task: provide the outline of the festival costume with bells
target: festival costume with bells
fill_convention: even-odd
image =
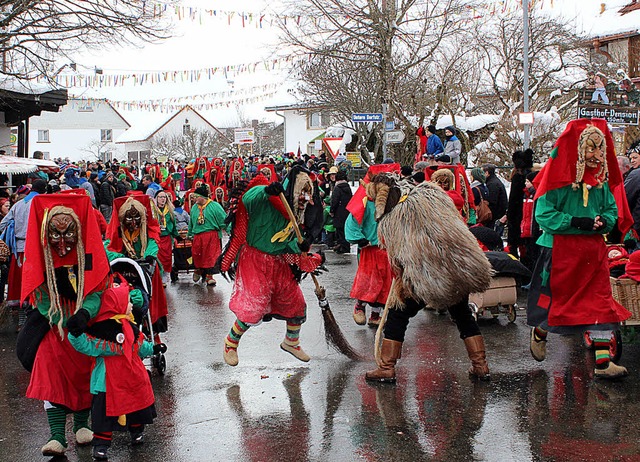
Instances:
[[[299,285],[300,272],[313,272],[321,263],[321,255],[303,253],[296,242],[292,224],[278,194],[283,190],[283,186],[276,182],[266,186],[268,180],[260,173],[247,187],[246,191],[231,207],[236,207],[231,238],[221,258],[221,271],[231,274],[235,269],[233,265],[237,258],[237,269],[229,306],[237,318],[229,334],[225,339],[224,361],[233,366],[238,364],[237,348],[241,337],[249,327],[274,318],[286,320],[287,333],[280,347],[302,361],[309,361],[309,356],[299,347],[299,334],[302,323],[306,320],[306,303]],[[299,199],[311,193],[313,186],[307,171],[299,167],[294,167],[289,175],[285,193],[299,221],[303,219],[306,202]],[[304,250],[308,251],[308,245],[303,245]]]
[[[215,264],[221,253],[221,247],[222,229],[226,228],[225,222],[226,214],[221,205],[208,197],[209,189],[204,185],[195,190],[196,197],[203,197],[207,200],[202,206],[194,202],[191,209],[188,235],[194,237],[191,251],[195,269],[193,277],[194,282],[198,282],[201,277],[206,284],[215,286],[216,282],[213,277]]]
[[[535,217],[542,231],[537,243],[542,249],[535,268],[527,303],[527,322],[532,328],[530,346],[533,357],[540,362],[546,357],[546,332],[569,334],[590,330],[595,347],[596,364],[595,377],[616,378],[627,374],[626,369],[611,362],[609,355],[610,342],[616,342],[611,333],[620,322],[630,317],[630,313],[613,299],[610,285],[606,246],[604,236],[617,224],[624,236],[632,223],[615,154],[613,140],[604,119],[578,119],[570,122],[556,143],[549,160],[535,180],[537,199]],[[586,158],[594,154],[592,161]]]
[[[101,292],[106,288],[109,270],[109,265],[101,240],[94,238],[100,235],[90,199],[87,195],[65,194],[34,196],[26,242],[22,292],[22,299],[28,299],[36,309],[29,314],[27,322],[18,339],[17,352],[25,367],[31,367],[29,352],[36,350],[26,397],[44,401],[51,432],[51,439],[42,449],[43,455],[62,455],[66,449],[65,422],[67,412],[74,412],[74,430],[78,444],[89,444],[92,436],[87,423],[91,401],[89,389],[91,358],[78,353],[67,340],[67,328],[72,329],[84,325],[99,312]]]
[[[371,305],[372,310],[368,323],[370,327],[377,327],[380,321],[380,313],[387,300],[393,276],[386,251],[379,246],[378,235],[378,224],[375,218],[376,203],[369,199],[366,193],[366,186],[374,175],[385,172],[400,173],[400,165],[396,163],[390,164],[380,164],[370,166],[364,179],[364,184],[360,186],[347,206],[347,209],[350,213],[345,224],[345,237],[351,244],[358,244],[358,267],[349,297],[357,299],[353,315],[356,324],[364,325],[366,321],[366,304]]]
[[[367,187],[367,195],[373,199],[376,205],[376,218],[379,222],[378,237],[388,254],[394,277],[387,304],[388,316],[384,325],[384,335],[378,360],[378,369],[366,373],[366,380],[381,382],[395,382],[395,364],[400,357],[405,332],[410,319],[426,305],[447,307],[463,339],[471,362],[470,375],[485,380],[489,379],[489,370],[486,360],[483,339],[468,303],[469,293],[485,291],[489,287],[491,275],[491,266],[448,195],[437,184],[423,183],[414,187],[394,176],[382,174],[375,176]],[[442,254],[446,254],[447,261],[443,264]]]
[[[153,265],[158,257],[158,242],[160,235],[160,228],[157,221],[152,215],[150,199],[147,195],[137,192],[133,192],[126,196],[114,199],[114,217],[109,224],[107,232],[107,240],[105,244],[109,261],[122,257],[127,257],[136,260],[145,260]],[[161,268],[155,268],[152,277],[152,291],[149,309],[153,326],[154,333],[167,332],[167,317],[168,311],[166,295],[162,283]],[[139,222],[131,227],[137,229],[128,229],[127,224],[131,218],[127,215],[132,213],[138,217]]]
[[[152,423],[156,415],[153,392],[148,374],[141,359],[153,355],[156,348],[166,349],[162,344],[154,346],[151,342],[145,341],[144,336],[135,323],[132,312],[127,313],[129,301],[139,309],[144,300],[138,290],[131,290],[125,280],[120,279],[119,284],[104,290],[100,312],[89,324],[87,331],[76,335],[70,332],[68,338],[75,349],[88,357],[95,357],[91,374],[90,391],[93,396],[92,409],[92,421],[94,458],[101,459],[110,445],[113,431],[130,431],[133,445],[142,443],[144,425]]]

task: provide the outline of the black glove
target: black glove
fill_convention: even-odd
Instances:
[[[586,217],[573,217],[571,220],[571,226],[580,230],[587,231],[592,231],[594,226],[594,219]]]
[[[66,325],[69,333],[75,337],[79,336],[86,331],[88,322],[90,319],[90,314],[86,309],[82,308],[69,318]]]
[[[367,239],[363,238],[363,239],[358,240],[357,244],[359,248],[366,247],[368,244],[369,246],[369,241]]]
[[[167,351],[167,347],[166,344],[162,343],[158,343],[160,344],[154,344],[153,347],[153,353],[154,355],[163,354]]]
[[[155,265],[156,261],[156,259],[152,256],[146,256],[143,261],[151,266]]]
[[[305,239],[301,242],[298,242],[298,246],[301,252],[309,252],[309,251],[311,247],[311,243],[310,241]]]
[[[605,218],[600,216],[599,218],[598,216],[598,220],[601,224],[595,228],[597,229],[595,230],[599,230],[603,228],[606,228],[607,223],[605,219]]]
[[[285,192],[284,188],[280,182],[273,182],[266,186],[265,189],[265,193],[272,196],[276,196],[280,194]]]

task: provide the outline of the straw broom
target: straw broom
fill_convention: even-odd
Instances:
[[[362,356],[352,347],[344,336],[330,308],[328,300],[326,298],[326,291],[324,287],[320,285],[316,276],[311,272],[311,276],[315,285],[315,293],[318,299],[323,318],[326,341],[338,351],[351,359],[356,360],[362,359]],[[279,196],[286,210],[295,231],[298,243],[303,243],[303,238],[295,217],[288,202],[282,192]]]

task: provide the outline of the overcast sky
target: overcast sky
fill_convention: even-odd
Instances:
[[[159,70],[187,70],[271,60],[273,47],[278,33],[277,28],[265,23],[262,29],[255,27],[255,23],[243,26],[236,15],[228,26],[226,18],[205,18],[201,21],[176,20],[176,36],[161,44],[145,46],[139,49],[115,49],[89,54],[78,54],[76,60],[81,71],[96,67],[108,72],[139,72]],[[71,93],[90,97],[106,97],[114,100],[143,99],[184,96],[209,93],[273,83],[282,83],[283,77],[281,72],[267,72],[263,70],[255,74],[241,74],[234,77],[225,77],[220,72],[210,80],[203,80],[197,83],[132,86],[97,90],[71,89]],[[626,4],[630,0],[552,0],[537,0],[537,8],[552,14],[560,14],[569,19],[575,19],[578,27],[591,30],[600,26],[594,19],[603,1],[610,8]],[[187,12],[189,7],[210,9],[220,11],[244,11],[254,13],[265,11],[274,11],[276,2],[264,0],[183,0],[182,4]],[[279,93],[274,99],[262,101],[244,108],[244,114],[248,119],[272,117],[262,111],[264,105],[275,104],[286,99],[286,86],[282,86]],[[202,111],[213,123],[221,126],[234,125],[237,120],[236,110]],[[123,111],[123,115],[133,124],[144,119],[145,113]],[[511,7],[519,0],[505,0]],[[495,0],[484,0],[489,4]]]

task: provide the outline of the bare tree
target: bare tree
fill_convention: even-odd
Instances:
[[[282,38],[281,49],[292,50],[299,56],[305,57],[306,63],[300,71],[302,95],[307,99],[332,109],[344,120],[350,120],[352,112],[380,112],[384,104],[388,105],[389,117],[399,119],[407,133],[407,144],[413,143],[415,129],[432,112],[433,107],[418,104],[406,99],[407,92],[431,86],[428,76],[435,52],[445,39],[452,36],[460,29],[468,10],[461,0],[384,0],[380,3],[373,0],[308,0],[304,2],[293,1],[286,6],[290,17],[299,17],[300,21],[281,22]],[[359,135],[359,148],[365,161],[370,160],[364,154],[371,149],[380,160],[382,129],[379,124],[346,124],[347,128],[353,128]],[[402,160],[407,161],[414,154],[405,146],[400,146]]]
[[[228,151],[231,141],[222,132],[199,129],[191,129],[188,134],[163,137],[155,137],[151,139],[151,149],[153,157],[164,156],[178,160],[188,160],[203,156],[212,157],[217,157]]]
[[[109,160],[104,158],[107,152],[111,152],[116,149],[114,143],[110,142],[100,141],[99,139],[95,139],[88,142],[85,146],[80,148],[81,151],[86,153],[90,156],[86,160],[92,161],[99,160]]]
[[[532,129],[531,146],[536,153],[541,154],[548,151],[559,134],[563,123],[573,115],[577,96],[568,90],[580,84],[582,71],[587,67],[588,57],[581,38],[575,34],[569,24],[557,18],[548,17],[534,11],[530,17],[529,71],[530,93],[530,110],[547,114]],[[503,115],[493,134],[481,151],[476,153],[479,160],[489,160],[495,163],[510,163],[510,156],[517,149],[522,149],[522,128],[517,123],[517,114],[523,110],[523,30],[521,13],[514,13],[479,25],[475,32],[478,42],[476,50],[480,52],[480,60],[483,70],[480,92],[484,93],[485,110]]]
[[[25,78],[30,78],[39,75],[52,76],[55,72],[53,68],[56,59],[65,56],[81,47],[92,49],[96,49],[111,45],[118,46],[134,44],[142,41],[151,42],[169,38],[171,33],[171,24],[168,16],[162,16],[153,3],[137,0],[57,0],[53,1],[33,0],[0,0],[0,54],[2,58],[2,70],[4,74]]]

